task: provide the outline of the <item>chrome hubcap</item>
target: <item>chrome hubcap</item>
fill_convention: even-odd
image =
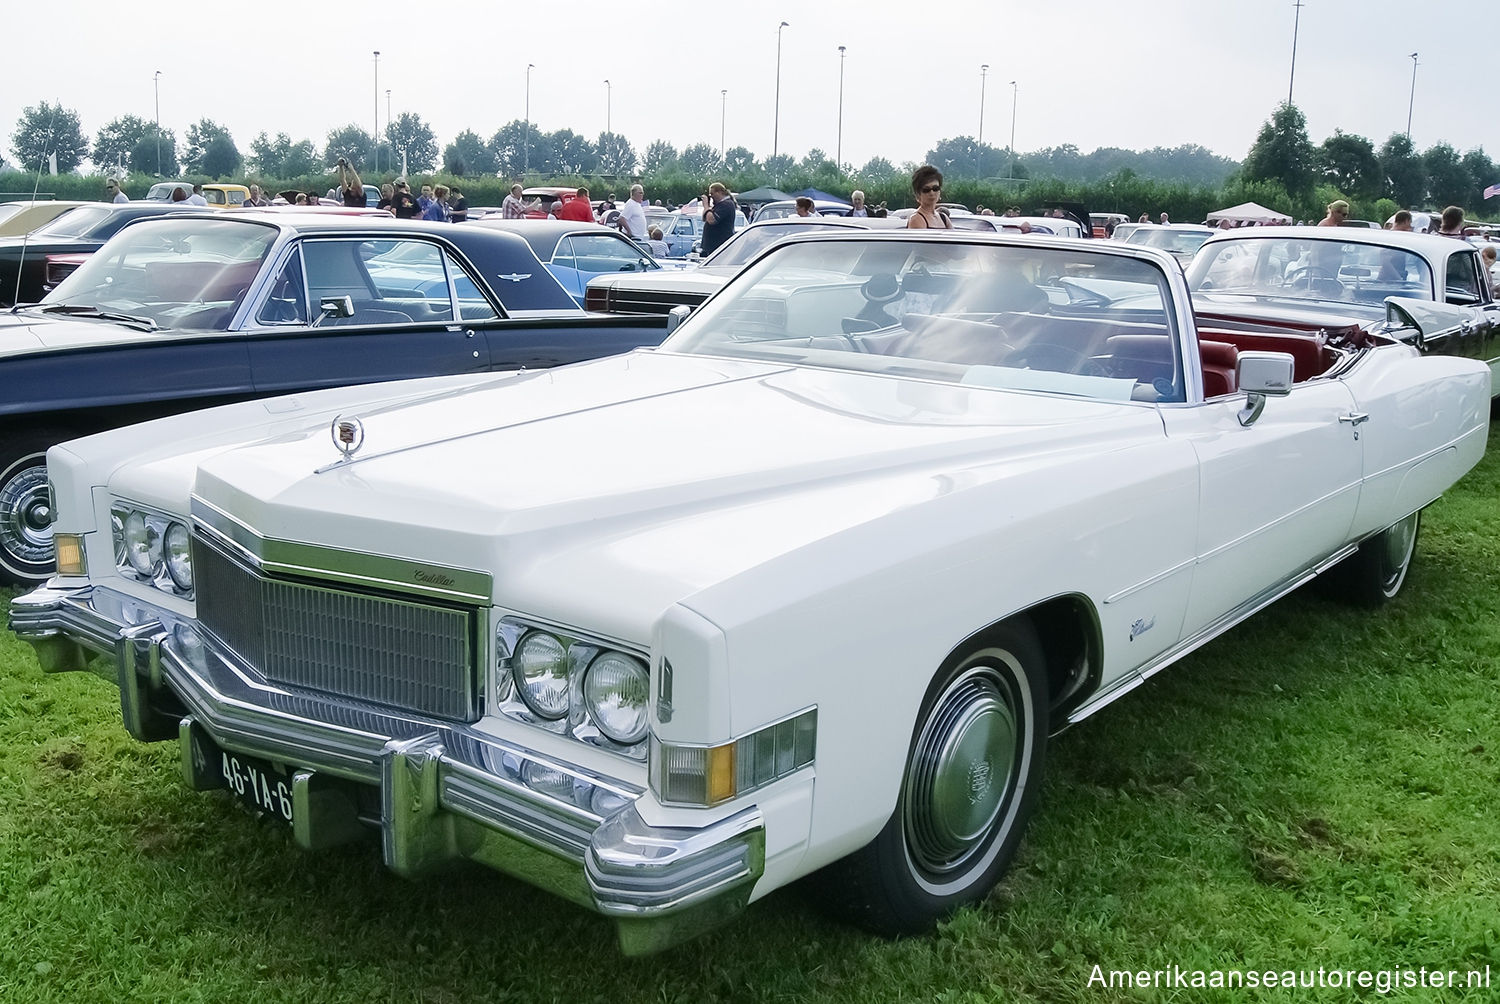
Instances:
[[[0,487],[0,550],[24,563],[45,564],[53,559],[52,511],[48,491],[45,465],[39,459],[36,465],[21,469],[17,475]]]
[[[1416,512],[1391,527],[1384,533],[1384,584],[1388,587],[1393,586],[1401,580],[1414,548],[1419,522],[1420,513]]]
[[[1019,729],[1013,703],[1002,679],[990,667],[975,667],[957,678],[943,694],[928,719],[917,742],[907,782],[904,820],[907,840],[914,862],[930,874],[939,875],[962,868],[977,849],[982,848],[1013,791],[1017,764]]]

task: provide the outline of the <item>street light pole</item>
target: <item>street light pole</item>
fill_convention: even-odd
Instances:
[[[372,135],[372,157],[375,174],[379,174],[378,148],[379,126],[378,101],[380,92],[378,81],[379,50],[374,50],[374,125]]]
[[[979,114],[978,134],[976,140],[976,177],[983,177],[982,163],[983,132],[986,88],[988,64],[981,64],[981,98]]]
[[[157,70],[154,74],[155,100],[156,145],[157,177],[162,177],[162,166],[160,146],[160,123],[159,100],[159,83],[161,71]]]
[[[524,135],[523,144],[523,181],[529,167],[529,100],[531,72],[535,65],[528,63],[526,70]]]
[[[1012,180],[1014,179],[1015,154],[1015,133],[1016,111],[1018,91],[1017,82],[1014,80],[1010,82],[1013,89],[1013,102],[1010,143],[1009,145],[1010,155],[1010,165],[1008,177]]]
[[[1288,107],[1292,104],[1293,86],[1295,74],[1295,68],[1298,34],[1300,23],[1300,10],[1304,5],[1302,0],[1295,0],[1293,5],[1295,9],[1293,45],[1292,50],[1287,103]]]
[[[721,89],[721,163],[726,162],[725,131],[725,125],[727,114],[727,89]]]
[[[779,101],[781,74],[781,64],[782,30],[790,24],[783,20],[779,25],[777,32],[777,53],[774,114],[773,125],[773,158],[779,153]]]
[[[1409,101],[1408,121],[1406,131],[1406,137],[1410,141],[1411,130],[1412,112],[1414,105],[1414,96],[1416,75],[1418,63],[1418,52],[1412,52],[1409,58],[1413,59],[1413,64],[1411,88],[1411,93]]]
[[[841,45],[837,47],[840,54],[839,96],[836,156],[836,165],[842,170],[841,146],[842,142],[842,116],[844,85],[844,72],[846,53],[846,46]]]
[[[602,82],[605,84],[607,93],[606,104],[606,132],[612,132],[611,125],[612,87],[610,79],[606,79]]]

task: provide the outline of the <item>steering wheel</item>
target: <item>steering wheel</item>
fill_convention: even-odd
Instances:
[[[1300,286],[1309,290],[1313,290],[1315,280],[1331,280],[1336,283],[1340,282],[1336,275],[1324,267],[1313,265],[1305,265],[1294,269],[1286,275],[1284,286],[1294,288]]]

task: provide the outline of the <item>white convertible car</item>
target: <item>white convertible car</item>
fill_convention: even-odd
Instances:
[[[348,388],[230,406],[74,440],[48,452],[60,574],[12,603],[10,623],[52,671],[83,669],[91,652],[111,654],[126,726],[140,740],[176,738],[192,786],[224,789],[290,828],[308,849],[374,835],[389,867],[407,875],[461,857],[511,872],[615,919],[625,952],[648,953],[694,935],[771,890],[818,870],[853,917],[877,932],[915,932],[988,892],[1012,858],[1034,807],[1048,738],[1323,571],[1347,575],[1350,595],[1379,603],[1402,588],[1423,510],[1482,457],[1489,425],[1490,371],[1478,360],[1423,355],[1401,340],[1410,312],[1346,342],[1262,322],[1198,327],[1181,270],[1164,252],[1112,242],[905,232],[809,233],[768,250],[657,348],[551,370]]]

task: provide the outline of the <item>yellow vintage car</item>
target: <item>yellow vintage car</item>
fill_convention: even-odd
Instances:
[[[223,209],[240,207],[250,195],[246,185],[207,183],[202,185],[202,193],[208,208]],[[183,188],[188,195],[192,195],[192,182],[160,182],[153,185],[144,198],[148,201],[171,202],[174,188]]]

